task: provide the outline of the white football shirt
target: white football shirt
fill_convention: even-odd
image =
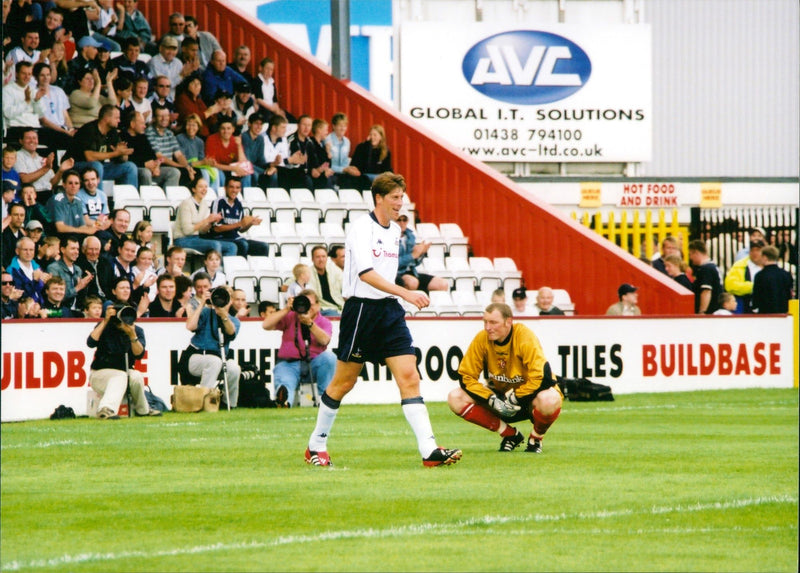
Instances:
[[[344,298],[354,297],[380,299],[393,296],[362,281],[359,277],[368,270],[374,270],[390,283],[395,283],[398,266],[398,258],[400,227],[395,221],[390,222],[388,227],[381,226],[373,212],[369,216],[361,217],[351,224],[347,235],[345,247],[345,262],[342,293]]]

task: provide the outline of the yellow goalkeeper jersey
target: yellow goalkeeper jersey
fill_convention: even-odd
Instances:
[[[518,398],[522,398],[535,392],[541,384],[546,360],[540,342],[536,336],[526,325],[512,324],[511,335],[503,345],[489,340],[486,331],[482,331],[474,338],[461,362],[459,370],[464,388],[472,394],[488,399],[493,393],[503,394],[513,387]],[[484,371],[484,364],[487,368],[488,377],[481,382],[481,375]]]

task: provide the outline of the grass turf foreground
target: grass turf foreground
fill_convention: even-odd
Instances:
[[[623,395],[612,403],[566,403],[562,414],[547,436],[542,455],[496,452],[501,438],[455,417],[442,402],[428,405],[440,445],[464,449],[463,460],[453,467],[423,468],[411,432],[398,406],[343,406],[329,441],[335,468],[312,468],[301,459],[317,410],[255,410],[108,421],[83,419],[6,424],[2,425],[1,571],[768,571],[797,571],[798,558],[798,390],[736,390],[686,393]],[[527,435],[530,424],[516,424]]]

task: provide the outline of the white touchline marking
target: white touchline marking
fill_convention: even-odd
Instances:
[[[780,495],[687,505],[667,506],[654,506],[650,509],[638,510],[627,509],[567,514],[535,514],[523,516],[507,516],[489,515],[461,520],[451,523],[427,523],[380,529],[363,529],[331,531],[313,535],[298,535],[282,536],[267,542],[256,541],[233,543],[220,543],[147,552],[143,551],[129,551],[118,553],[83,553],[25,562],[11,561],[2,565],[1,571],[15,571],[83,563],[124,559],[164,557],[246,549],[257,549],[295,544],[345,539],[391,538],[435,532],[443,533],[460,532],[469,527],[511,523],[538,522],[556,522],[574,520],[606,519],[638,514],[660,515],[670,513],[685,513],[710,510],[724,510],[771,504],[798,503],[797,495]],[[637,530],[630,532],[686,531],[690,530]],[[758,528],[758,530],[770,530],[774,528]]]
[[[0,446],[1,449],[35,448],[46,448],[54,446],[71,445],[92,445],[93,442],[86,441],[64,440],[59,441],[41,442],[32,445],[26,444],[18,444],[4,445]]]

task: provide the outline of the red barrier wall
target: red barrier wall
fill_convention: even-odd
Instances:
[[[394,169],[406,177],[409,193],[423,222],[457,222],[469,238],[476,256],[511,256],[523,272],[527,287],[533,289],[543,285],[567,289],[579,314],[601,314],[615,301],[618,284],[628,282],[640,287],[640,306],[645,314],[692,314],[693,296],[668,277],[650,268],[603,238],[572,221],[548,205],[526,197],[524,191],[507,178],[468,156],[377,99],[353,82],[337,80],[330,75],[330,70],[273,34],[260,22],[217,0],[139,0],[139,8],[149,20],[156,38],[167,31],[168,15],[173,12],[194,15],[200,23],[200,29],[213,32],[230,56],[237,45],[246,44],[253,50],[252,67],[266,55],[276,61],[276,81],[283,106],[296,115],[303,113],[328,119],[339,110],[349,117],[349,136],[353,145],[366,138],[370,126],[377,123],[384,126],[393,156]]]

